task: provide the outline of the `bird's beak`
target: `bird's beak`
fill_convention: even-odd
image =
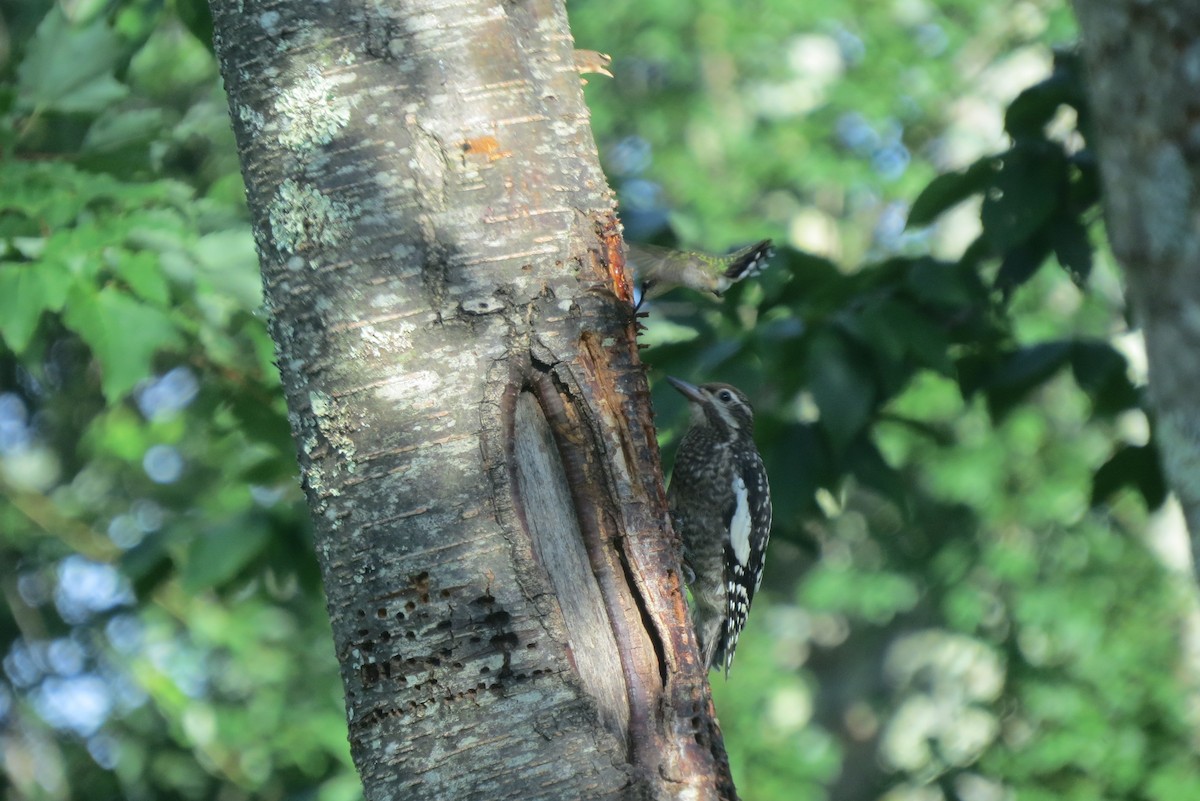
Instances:
[[[701,403],[705,400],[700,388],[694,385],[668,375],[667,380],[672,386],[689,400],[697,403]]]

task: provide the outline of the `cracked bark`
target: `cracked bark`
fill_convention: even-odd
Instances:
[[[1125,270],[1130,304],[1145,337],[1157,439],[1170,485],[1180,500],[1190,533],[1195,576],[1200,544],[1200,333],[1200,109],[1200,2],[1178,0],[1148,3],[1141,0],[1075,0],[1080,25],[1102,175],[1107,229],[1114,253]]]
[[[562,3],[410,0],[372,3],[212,0],[217,39],[262,267],[265,294],[310,510],[346,696],[351,749],[369,799],[735,798],[703,673],[687,626],[643,369],[639,360],[611,195],[599,170]]]

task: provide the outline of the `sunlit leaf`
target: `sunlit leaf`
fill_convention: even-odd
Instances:
[[[8,348],[18,354],[24,353],[30,342],[43,312],[61,310],[74,279],[68,272],[55,264],[43,263],[20,264],[0,262],[0,331]]]
[[[122,53],[121,42],[102,17],[78,28],[69,22],[56,5],[46,16],[38,29],[18,70],[18,100],[26,109],[47,109],[64,112],[98,112],[126,96],[128,89],[114,78],[113,71]]]
[[[101,384],[105,397],[111,402],[123,396],[149,373],[152,359],[160,350],[178,347],[182,342],[181,335],[166,313],[142,303],[112,287],[106,287],[97,292],[77,288],[70,294],[64,315],[64,322],[84,339],[101,364]]]

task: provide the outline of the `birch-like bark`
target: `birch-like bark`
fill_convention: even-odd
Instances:
[[[1150,399],[1155,414],[1157,439],[1169,483],[1180,500],[1189,529],[1195,570],[1200,552],[1200,158],[1200,3],[1193,0],[1074,0],[1080,24],[1103,183],[1107,229],[1114,253],[1125,270],[1129,297],[1136,320],[1144,330],[1149,369]]]
[[[563,7],[552,0],[327,0],[213,0],[217,45],[242,161],[272,327],[310,509],[346,695],[351,748],[369,799],[734,798],[705,682],[687,627],[643,369],[640,365],[612,198],[598,165]]]

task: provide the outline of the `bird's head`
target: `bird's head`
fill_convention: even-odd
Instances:
[[[742,391],[731,385],[722,383],[710,383],[694,385],[673,377],[667,377],[671,385],[688,399],[690,405],[692,426],[708,426],[734,436],[751,436],[753,429],[753,408],[748,398]]]

